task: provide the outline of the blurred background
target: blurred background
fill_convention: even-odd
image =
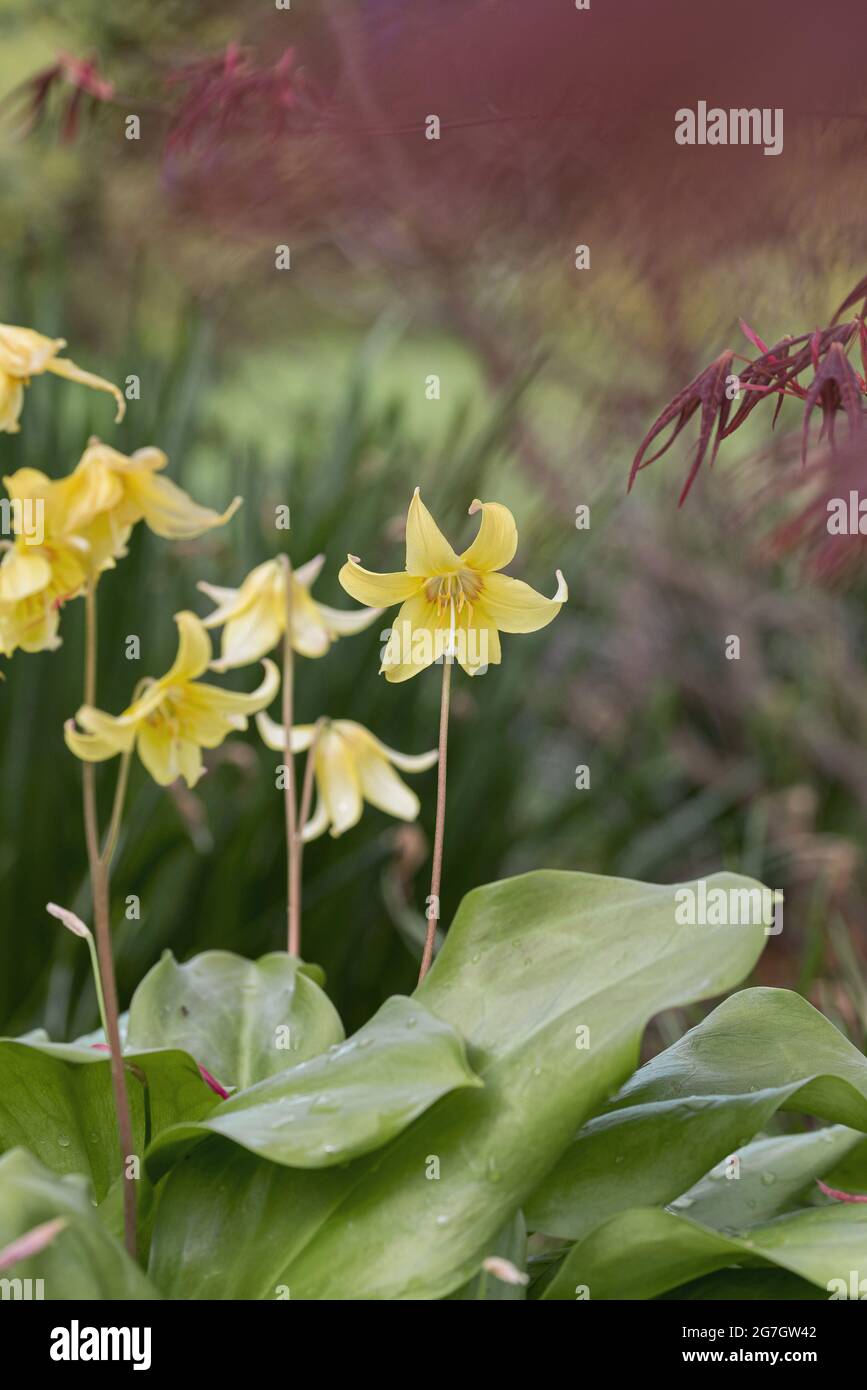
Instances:
[[[864,839],[867,787],[864,571],[857,562],[832,582],[804,535],[793,549],[774,540],[799,507],[798,402],[786,401],[773,436],[770,409],[757,409],[676,509],[694,443],[693,427],[626,493],[631,457],[662,405],[726,347],[755,356],[738,316],[769,343],[823,325],[867,267],[861,170],[867,113],[860,62],[867,19],[856,3],[754,7],[735,0],[717,14],[681,0],[615,0],[578,12],[565,0],[366,0],[250,6],[134,0],[110,9],[94,0],[0,0],[0,320],[67,338],[73,360],[120,383],[136,373],[142,392],[116,430],[107,399],[47,376],[30,386],[19,436],[0,435],[2,474],[28,464],[56,476],[72,469],[92,432],[126,452],[153,443],[170,454],[169,474],[199,500],[221,508],[238,491],[246,502],[230,526],[183,546],[135,530],[130,556],[100,582],[99,705],[118,712],[131,696],[126,636],[141,636],[141,674],[161,674],[173,657],[177,609],[209,611],[196,580],[232,585],[278,548],[273,506],[289,503],[293,562],[327,553],[316,597],[349,607],[335,576],[348,550],[377,570],[403,567],[402,523],[415,484],[458,548],[474,532],[466,510],[474,496],[504,500],[519,518],[520,547],[512,572],[550,594],[556,566],[568,577],[571,601],[553,626],[532,637],[505,637],[502,667],[472,683],[459,675],[453,697],[443,922],[471,887],[534,867],[557,867],[668,882],[733,868],[786,892],[784,933],[770,939],[755,979],[801,990],[861,1046],[867,1032]],[[274,759],[252,732],[208,756],[209,774],[194,791],[157,789],[136,762],[113,879],[116,955],[122,1001],[167,946],[180,958],[216,946],[254,957],[284,944],[284,829]],[[89,917],[78,766],[63,744],[62,726],[81,703],[83,603],[66,606],[60,651],[4,660],[0,704],[0,1027],[12,1034],[43,1022],[55,1038],[74,1037],[97,1023],[86,953],[44,913],[49,897]],[[304,956],[325,966],[329,990],[351,1030],[390,993],[412,989],[430,865],[436,773],[412,781],[424,803],[419,824],[404,827],[371,809],[345,838],[320,840],[305,853]],[[378,677],[378,627],[296,667],[298,721],[326,714],[357,719],[394,747],[414,753],[435,745],[440,690],[433,672],[396,687]],[[697,102],[785,108],[785,153],[675,146],[674,110]],[[657,1019],[648,1047],[675,1039],[704,1009]],[[123,918],[125,897],[140,897],[141,921]],[[115,769],[98,776],[106,815]],[[740,637],[740,660],[725,660],[727,636]],[[291,269],[275,269],[277,246],[290,247]],[[576,269],[575,246],[589,246],[590,268]],[[577,507],[590,506],[590,529],[575,529]],[[575,789],[578,766],[590,767],[590,789]],[[440,117],[439,140],[425,138],[428,116]],[[140,117],[140,139],[126,139],[129,115]]]

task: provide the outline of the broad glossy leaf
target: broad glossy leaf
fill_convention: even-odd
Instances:
[[[316,1168],[333,1166],[383,1146],[446,1093],[462,1087],[482,1085],[468,1065],[463,1041],[456,1031],[413,1000],[393,996],[354,1037],[324,1054],[252,1086],[221,1104],[201,1122],[179,1124],[159,1135],[148,1156],[148,1168],[155,1181],[190,1144],[215,1133],[265,1158],[291,1167]]]
[[[622,1212],[595,1229],[572,1250],[542,1294],[542,1299],[576,1299],[578,1289],[587,1289],[591,1300],[645,1300],[727,1266],[776,1265],[828,1292],[829,1282],[840,1278],[848,1283],[850,1271],[867,1269],[867,1207],[837,1205],[798,1211],[749,1229],[748,1235],[738,1237],[707,1229],[682,1216],[656,1209],[637,1208]]]
[[[863,1134],[840,1125],[803,1134],[775,1136],[754,1141],[714,1167],[708,1175],[671,1203],[671,1209],[709,1227],[723,1231],[738,1231],[814,1201],[826,1203],[816,1183],[864,1142]]]
[[[62,1044],[31,1036],[29,1041],[0,1039],[0,1153],[19,1146],[29,1149],[55,1174],[82,1173],[90,1176],[98,1200],[103,1201],[119,1167],[117,1131],[109,1059],[103,1051],[78,1044]],[[154,1135],[183,1118],[202,1118],[216,1103],[218,1098],[202,1078],[195,1061],[184,1052],[171,1050],[127,1053],[127,1084],[137,1153],[142,1154]]]
[[[4,1279],[43,1280],[45,1300],[152,1300],[160,1295],[101,1221],[91,1201],[86,1181],[79,1176],[59,1178],[23,1149],[15,1149],[0,1158],[0,1250],[56,1217],[66,1223],[43,1249],[3,1271]]]
[[[778,1110],[796,1110],[860,1130],[867,1130],[867,1060],[838,1030],[800,996],[787,991],[761,988],[743,991],[726,1000],[697,1027],[638,1071],[601,1113],[587,1123],[525,1206],[529,1228],[576,1240],[610,1216],[627,1207],[668,1204],[764,1127]]]
[[[176,1047],[191,1053],[225,1088],[243,1088],[319,1054],[345,1037],[338,1013],[320,987],[321,971],[283,953],[271,953],[254,962],[226,951],[208,951],[179,966],[170,951],[165,953],[137,988],[130,1007],[128,1036],[130,1047]]]
[[[463,901],[435,965],[417,994],[418,1000],[467,1038],[471,1066],[484,1081],[484,1089],[461,1091],[445,1098],[382,1151],[326,1175],[286,1170],[231,1150],[225,1140],[211,1140],[167,1177],[155,1222],[152,1267],[162,1290],[196,1297],[274,1297],[275,1286],[289,1286],[293,1299],[440,1299],[473,1277],[498,1233],[540,1181],[582,1121],[635,1068],[642,1028],[654,1013],[708,994],[724,992],[750,971],[765,941],[762,926],[688,927],[677,923],[675,889],[579,874],[542,871],[476,890]],[[718,875],[713,886],[735,889],[753,885],[732,875]]]

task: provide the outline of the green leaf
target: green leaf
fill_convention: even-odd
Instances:
[[[331,1167],[383,1146],[444,1094],[461,1087],[482,1085],[468,1065],[461,1036],[415,1001],[394,996],[350,1039],[323,1055],[264,1080],[219,1105],[206,1119],[194,1124],[179,1124],[161,1134],[148,1155],[148,1168],[155,1181],[192,1142],[212,1134],[221,1135],[255,1154],[284,1165],[303,1168]]]
[[[820,1175],[830,1187],[855,1195],[867,1195],[867,1140],[862,1135],[859,1143],[845,1154],[834,1166]]]
[[[738,1237],[707,1229],[677,1214],[650,1208],[633,1208],[609,1219],[576,1244],[542,1294],[543,1299],[575,1300],[578,1289],[587,1289],[591,1301],[650,1299],[681,1284],[729,1266],[776,1265],[828,1292],[830,1281],[840,1279],[848,1284],[850,1271],[867,1269],[867,1208],[837,1205],[798,1211],[750,1229],[748,1236]]]
[[[29,1149],[55,1174],[82,1173],[91,1177],[98,1202],[104,1199],[119,1169],[119,1149],[109,1060],[105,1053],[79,1044],[62,1044],[31,1036],[30,1041],[0,1039],[0,1153],[19,1146]],[[217,1103],[217,1096],[204,1081],[194,1060],[183,1052],[173,1050],[125,1053],[127,1085],[137,1153],[142,1154],[153,1136],[181,1119],[203,1117]]]
[[[739,1231],[815,1201],[826,1201],[815,1183],[864,1142],[864,1135],[842,1125],[802,1134],[778,1136],[755,1141],[714,1167],[708,1175],[671,1203],[672,1209],[705,1226],[724,1231]]]
[[[744,991],[729,998],[684,1037],[637,1072],[608,1105],[582,1128],[525,1206],[529,1228],[576,1240],[617,1211],[636,1206],[664,1205],[680,1195],[724,1157],[745,1144],[780,1110],[796,1110],[860,1130],[867,1130],[867,1060],[838,1030],[800,996],[787,991],[762,988]]]
[[[527,1286],[523,1283],[512,1283],[497,1276],[496,1270],[482,1267],[471,1281],[446,1297],[450,1300],[463,1301],[521,1301],[527,1298]],[[523,1215],[519,1210],[499,1234],[492,1244],[490,1256],[508,1261],[520,1273],[525,1274],[527,1266],[527,1230]]]
[[[65,1224],[43,1249],[3,1270],[3,1279],[43,1279],[45,1300],[153,1300],[160,1295],[119,1243],[104,1227],[91,1201],[86,1181],[78,1177],[58,1178],[29,1153],[18,1148],[0,1158],[0,1250],[47,1222],[59,1217]]]
[[[463,901],[436,963],[415,997],[467,1039],[471,1064],[485,1089],[463,1090],[443,1099],[384,1150],[326,1175],[282,1169],[212,1139],[172,1172],[161,1189],[151,1259],[160,1288],[189,1297],[272,1298],[280,1285],[300,1299],[440,1299],[473,1278],[500,1231],[548,1171],[579,1125],[636,1066],[642,1028],[660,1010],[729,989],[751,969],[765,941],[763,926],[687,927],[677,923],[675,889],[563,872],[539,872],[476,890]],[[712,885],[735,890],[750,881],[719,874]]]
[[[225,951],[208,951],[180,966],[168,950],[138,986],[130,1007],[128,1036],[131,1047],[175,1047],[187,1051],[225,1087],[245,1088],[296,1063],[313,1058],[344,1038],[344,1031],[337,1012],[317,982],[322,972],[284,953],[271,953],[254,962]]]

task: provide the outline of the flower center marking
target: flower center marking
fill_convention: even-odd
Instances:
[[[436,604],[437,616],[441,617],[449,609],[460,614],[466,604],[471,615],[473,604],[482,589],[482,577],[470,569],[463,569],[453,574],[433,577],[425,583],[425,595],[429,601]]]

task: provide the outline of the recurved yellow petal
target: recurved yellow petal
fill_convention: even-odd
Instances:
[[[41,603],[41,596],[37,596],[19,605],[13,610],[14,615],[10,621],[9,614],[0,613],[0,650],[6,655],[12,655],[17,648],[27,653],[34,653],[45,650],[55,650],[62,644],[58,635],[60,615],[57,607]]]
[[[271,703],[279,687],[280,677],[278,669],[272,661],[267,659],[262,662],[265,673],[261,684],[252,693],[237,692],[223,689],[198,681],[194,688],[197,700],[233,721],[237,720],[234,727],[245,728],[247,716],[257,713]]]
[[[465,620],[459,624],[455,642],[455,656],[464,671],[472,677],[485,672],[489,666],[501,664],[501,646],[498,631],[493,623],[485,621],[483,612],[478,607],[471,615],[465,611],[462,616]]]
[[[68,720],[64,726],[64,740],[67,746],[74,755],[82,761],[93,762],[104,761],[116,755],[118,750],[96,735],[81,732],[76,729],[73,720]]]
[[[217,606],[213,612],[209,614],[202,620],[206,629],[220,626],[227,621],[237,609],[239,603],[240,589],[236,588],[229,588],[213,585],[204,581],[198,581],[197,588],[212,599]]]
[[[302,833],[302,841],[306,843],[320,837],[328,828],[328,813],[324,802],[320,795],[317,800],[316,807],[313,814],[304,825]]]
[[[212,659],[212,647],[210,638],[201,620],[192,611],[182,611],[175,615],[179,638],[177,655],[171,668],[161,680],[160,685],[170,685],[194,679],[207,669]]]
[[[19,419],[23,405],[24,391],[22,382],[4,371],[0,370],[0,432],[15,433],[20,431]]]
[[[339,610],[317,602],[317,608],[331,637],[352,635],[362,632],[374,622],[382,613],[384,609],[365,607],[354,610]]]
[[[237,496],[222,514],[196,503],[171,480],[145,469],[127,473],[125,484],[127,498],[155,534],[168,539],[186,539],[193,538],[212,528],[225,524],[241,505],[242,499]]]
[[[167,786],[174,782],[182,773],[181,739],[176,736],[165,720],[144,721],[138,729],[137,749],[139,756],[149,774],[158,785]]]
[[[117,386],[103,378],[82,369],[69,359],[55,357],[46,362],[44,370],[72,381],[112,395],[116,402],[115,423],[119,423],[124,417],[126,406],[125,399]]]
[[[397,615],[382,657],[381,671],[391,683],[403,682],[429,666],[451,649],[452,625],[452,609],[448,608],[439,613],[422,589],[403,604]]]
[[[562,573],[557,570],[558,587],[554,597],[550,600],[522,581],[500,574],[486,574],[484,588],[476,608],[477,618],[486,618],[499,630],[510,633],[533,632],[545,626],[553,620],[568,597],[568,589]]]
[[[482,518],[478,534],[470,546],[460,557],[461,565],[480,572],[498,571],[509,564],[514,557],[517,549],[517,527],[511,511],[500,503],[484,503],[475,498],[469,509],[469,516],[481,510]]]
[[[421,589],[423,581],[419,576],[403,572],[377,573],[364,569],[360,564],[357,557],[348,556],[347,561],[341,569],[338,578],[343,588],[360,603],[376,607],[385,607],[404,602]]]
[[[359,750],[356,762],[356,768],[364,799],[382,811],[399,819],[410,821],[416,818],[420,809],[420,803],[417,796],[398,775],[388,761],[372,748]]]
[[[306,588],[310,589],[322,570],[325,560],[325,553],[321,553],[294,570],[294,576],[297,582]]]
[[[22,467],[14,473],[3,478],[4,485],[10,498],[21,502],[39,499],[44,501],[56,485],[43,471],[30,467]]]
[[[51,339],[31,329],[0,323],[0,369],[12,376],[25,380],[44,371],[52,358],[66,346],[66,339]]]
[[[347,746],[338,733],[331,729],[325,729],[320,736],[315,755],[316,765],[317,785],[327,813],[332,837],[338,837],[360,820],[363,806],[361,787],[354,761]]]
[[[405,754],[386,745],[363,726],[354,721],[342,720],[334,720],[334,726],[346,737],[357,742],[361,748],[370,747],[387,760],[404,771],[413,773],[426,771],[437,763],[439,754],[437,748],[418,755]],[[313,726],[307,726],[312,730]]]
[[[285,745],[284,729],[283,725],[273,720],[265,711],[256,714],[256,723],[261,737],[266,746],[276,751],[283,752]],[[314,725],[309,725],[292,727],[291,752],[296,753],[306,751],[310,746],[312,740]]]
[[[55,494],[59,529],[66,532],[76,532],[88,526],[98,514],[112,510],[124,501],[124,489],[121,475],[106,461],[105,456],[123,461],[123,456],[102,446],[87,449],[73,472],[56,483]]]
[[[178,773],[187,783],[190,788],[194,787],[205,773],[202,756],[201,747],[206,746],[217,746],[204,743],[199,740],[180,738],[176,742],[174,753],[175,761],[178,768]]]
[[[292,646],[299,654],[309,658],[317,658],[325,655],[331,646],[331,637],[324,620],[320,614],[318,605],[300,584],[293,582],[292,591]]]
[[[15,602],[40,592],[50,584],[52,576],[52,565],[47,557],[35,549],[31,551],[18,546],[6,552],[0,565],[0,602]]]
[[[136,728],[134,723],[122,721],[90,706],[82,706],[77,713],[76,720],[83,732],[76,728],[76,721],[68,720],[64,727],[64,736],[66,744],[77,757],[85,761],[103,761],[132,749],[135,740]]]
[[[426,578],[443,574],[456,569],[460,563],[459,558],[443,535],[422,500],[417,486],[409,508],[406,526],[406,569],[409,574]]]

